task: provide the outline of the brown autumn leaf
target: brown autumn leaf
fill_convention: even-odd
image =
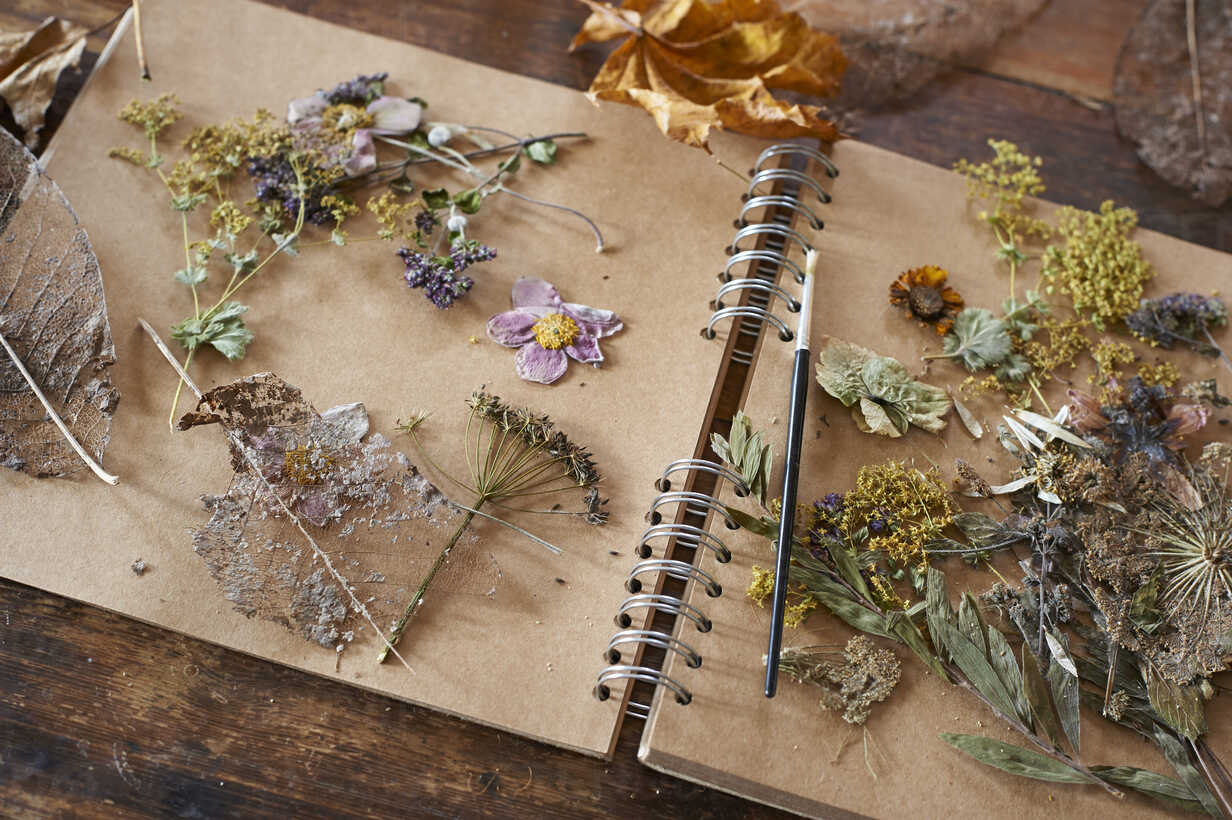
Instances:
[[[990,53],[1001,36],[1025,23],[1047,0],[842,0],[784,0],[784,10],[798,12],[808,24],[822,28],[836,36],[848,62],[841,92],[831,109],[840,112],[869,111],[910,96],[937,76],[957,66],[977,64]]]
[[[1122,135],[1138,144],[1138,157],[1171,184],[1188,190],[1192,196],[1212,206],[1219,207],[1232,196],[1232,102],[1232,8],[1218,0],[1198,0],[1195,4],[1194,30],[1198,66],[1199,92],[1196,96],[1189,46],[1186,0],[1156,0],[1145,9],[1125,41],[1118,59],[1114,91],[1117,126]]]
[[[85,27],[56,17],[48,17],[34,30],[22,32],[0,32],[0,96],[9,106],[16,122],[23,130],[26,145],[32,148],[37,144],[46,111],[52,100],[59,77],[68,68],[78,63],[85,48],[88,31]]]
[[[11,354],[0,345],[0,464],[36,476],[65,476],[85,466],[21,372],[24,367],[55,413],[93,459],[100,460],[109,438],[112,415],[119,398],[106,369],[116,360],[104,300],[102,277],[87,236],[61,190],[45,175],[34,156],[15,138],[0,128],[0,341],[12,349]]]
[[[201,497],[210,521],[193,532],[193,546],[238,612],[277,622],[307,640],[334,649],[362,640],[375,650],[382,640],[376,637],[403,611],[417,580],[462,517],[443,494],[380,434],[369,435],[368,415],[362,403],[343,405],[318,414],[299,389],[270,373],[261,373],[205,392],[197,409],[181,418],[180,429],[215,423],[223,428],[230,446],[234,476],[226,493]],[[500,571],[480,566],[491,559],[479,552],[476,566],[450,566],[457,583],[483,588],[475,594],[489,594]]]
[[[797,14],[782,14],[773,0],[626,0],[619,9],[590,0],[581,0],[593,10],[570,45],[571,52],[583,44],[627,37],[606,60],[586,93],[592,101],[607,100],[644,107],[665,135],[692,146],[706,148],[711,128],[725,128],[756,136],[783,138],[808,136],[830,141],[840,138],[838,131],[814,106],[787,103],[773,96],[772,88],[816,96],[836,95],[846,62],[833,36],[811,29]]]

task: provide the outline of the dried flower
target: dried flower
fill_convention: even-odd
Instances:
[[[513,309],[493,316],[487,324],[487,336],[505,347],[519,347],[515,360],[515,369],[522,379],[549,385],[564,375],[569,358],[596,366],[604,360],[598,344],[598,339],[612,335],[624,327],[616,313],[573,303],[565,303],[553,285],[539,278],[520,278],[514,283],[512,295]]]
[[[474,264],[489,261],[496,257],[496,250],[473,240],[467,240],[454,246],[449,256],[433,256],[404,247],[397,252],[405,266],[403,277],[411,289],[423,288],[425,297],[440,309],[448,309],[457,299],[466,295],[474,284],[473,278],[460,274]]]
[[[1126,325],[1135,336],[1152,345],[1170,349],[1179,343],[1205,355],[1223,355],[1211,334],[1211,330],[1226,327],[1228,322],[1228,311],[1222,300],[1194,293],[1176,292],[1157,299],[1143,299],[1136,310],[1125,318]]]
[[[891,304],[905,308],[906,315],[920,320],[921,324],[933,326],[938,334],[943,335],[953,326],[954,318],[962,308],[964,303],[960,293],[945,284],[949,273],[936,265],[926,265],[903,273],[889,288]]]
[[[1154,275],[1151,265],[1143,258],[1141,246],[1128,236],[1137,225],[1137,213],[1129,208],[1117,209],[1111,201],[1104,201],[1098,214],[1065,207],[1057,213],[1057,233],[1066,240],[1064,246],[1049,246],[1045,251],[1042,273],[1049,293],[1056,291],[1070,296],[1076,312],[1087,314],[1096,328],[1103,330],[1123,320],[1138,308],[1144,284]]]
[[[861,431],[884,435],[894,438],[900,437],[913,425],[934,433],[944,430],[950,401],[944,390],[912,379],[903,365],[893,358],[879,356],[869,349],[844,341],[827,337],[816,364],[816,378],[821,387],[851,410],[852,417]]]
[[[841,711],[844,722],[862,726],[869,717],[873,704],[887,700],[899,681],[901,673],[900,662],[891,650],[878,648],[864,635],[856,635],[849,639],[841,654],[819,647],[784,648],[780,655],[780,669],[798,682],[816,685],[823,690],[820,703],[823,710]]]

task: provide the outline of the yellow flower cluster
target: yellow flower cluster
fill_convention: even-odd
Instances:
[[[1121,380],[1123,375],[1120,369],[1121,365],[1133,363],[1136,355],[1130,345],[1105,338],[1099,341],[1091,350],[1091,355],[1095,362],[1097,370],[1088,376],[1088,383],[1104,385],[1113,379]]]
[[[391,191],[386,191],[378,197],[370,198],[366,204],[367,209],[374,214],[381,227],[378,233],[378,237],[385,240],[391,240],[397,237],[411,237],[413,233],[413,228],[409,223],[415,208],[415,202],[404,203],[399,201],[396,194]]]
[[[1137,374],[1147,386],[1158,385],[1170,388],[1176,385],[1181,379],[1182,375],[1179,369],[1173,363],[1164,361],[1153,365],[1146,363],[1140,364],[1137,370]]]
[[[867,546],[869,550],[884,551],[893,563],[902,566],[915,564],[923,566],[927,561],[927,546],[943,537],[943,532],[958,511],[936,467],[924,472],[900,462],[893,461],[880,465],[865,465],[859,470],[855,489],[844,496],[841,530],[850,535],[867,526],[869,535]]]
[[[818,607],[818,602],[813,596],[806,593],[802,585],[797,588],[787,588],[787,606],[784,613],[784,625],[790,628],[798,627],[805,621],[810,613]],[[772,596],[775,576],[775,571],[755,565],[752,568],[752,579],[745,593],[759,607],[764,608],[766,600]]]
[[[1025,155],[1013,142],[991,139],[987,142],[996,156],[989,162],[974,164],[962,158],[954,166],[957,172],[968,178],[968,199],[989,201],[993,208],[992,213],[981,212],[978,218],[1006,232],[1011,243],[1030,235],[1045,237],[1050,233],[1050,226],[1042,220],[1025,213],[1024,198],[1042,193],[1046,189],[1038,173],[1042,158]]]
[[[1129,208],[1116,208],[1111,201],[1104,201],[1098,214],[1065,207],[1057,213],[1057,234],[1066,240],[1064,246],[1049,246],[1045,252],[1042,274],[1048,293],[1059,292],[1071,297],[1075,311],[1088,314],[1093,324],[1102,331],[1120,321],[1139,307],[1143,286],[1153,275],[1153,267],[1143,258],[1141,246],[1128,236],[1137,225],[1137,213]]]
[[[210,217],[210,225],[221,230],[230,237],[236,237],[244,231],[253,222],[253,218],[242,210],[234,201],[228,199],[220,202],[213,210]]]
[[[178,110],[179,100],[174,94],[163,93],[154,100],[146,102],[132,100],[121,110],[118,116],[122,120],[143,129],[148,139],[155,140],[164,130],[182,117],[182,113]]]

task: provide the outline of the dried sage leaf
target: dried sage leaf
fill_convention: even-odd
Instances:
[[[0,334],[14,352],[10,356],[0,349],[0,464],[36,476],[66,476],[87,466],[32,389],[14,358],[21,362],[54,411],[90,458],[100,461],[109,439],[112,416],[120,396],[112,385],[108,369],[116,359],[106,311],[100,270],[87,236],[62,191],[42,171],[33,155],[8,133],[0,129]],[[97,465],[90,465],[102,477],[106,476]]]
[[[1053,700],[1065,734],[1075,754],[1080,754],[1081,733],[1079,687],[1079,678],[1069,673],[1054,654],[1050,660],[1047,677]]]
[[[1204,700],[1198,685],[1181,685],[1165,679],[1150,665],[1142,671],[1147,685],[1147,693],[1152,707],[1162,720],[1184,737],[1190,740],[1195,740],[1207,731]]]
[[[1113,784],[1134,790],[1172,806],[1196,813],[1204,812],[1203,804],[1194,798],[1193,794],[1182,781],[1147,770],[1130,766],[1092,766],[1090,770],[1103,780]]]
[[[1045,781],[1068,783],[1085,783],[1090,782],[1086,776],[1067,765],[1037,752],[983,736],[961,734],[941,733],[940,738],[964,753],[981,762],[1012,774]]]
[[[1021,647],[1022,656],[1021,661],[1023,687],[1022,692],[1029,707],[1029,711],[1034,724],[1043,728],[1056,748],[1061,749],[1065,735],[1048,686],[1040,672],[1036,659],[1024,642]]]

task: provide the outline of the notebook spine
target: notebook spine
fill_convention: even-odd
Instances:
[[[713,519],[733,530],[739,528],[717,496],[719,487],[725,480],[739,497],[750,492],[739,475],[720,463],[696,458],[672,461],[654,484],[658,492],[646,516],[648,525],[635,548],[637,559],[624,582],[628,595],[619,606],[614,620],[620,629],[611,636],[604,653],[605,666],[592,691],[601,702],[612,697],[611,684],[643,682],[672,693],[679,704],[686,705],[693,699],[690,690],[647,660],[644,651],[648,647],[679,656],[689,668],[700,668],[703,657],[676,634],[692,626],[699,634],[710,631],[713,624],[702,609],[688,602],[690,586],[700,586],[711,599],[721,596],[723,589],[713,576],[692,562],[675,558],[677,546],[689,558],[708,551],[720,565],[731,560],[731,550],[706,525]],[[714,339],[717,324],[735,319],[738,334],[757,338],[765,327],[773,327],[782,341],[793,341],[794,333],[772,305],[774,301],[789,313],[798,313],[802,304],[777,282],[784,271],[802,284],[805,271],[790,257],[794,246],[804,253],[813,249],[806,237],[792,227],[798,219],[816,232],[825,228],[813,207],[805,201],[810,192],[818,204],[828,204],[832,197],[805,169],[811,160],[833,179],[839,171],[824,153],[803,143],[780,143],[765,149],[757,160],[735,224],[736,234],[727,249],[728,257],[712,307],[713,312],[701,335]],[[730,361],[751,366],[755,347],[730,348]],[[651,704],[629,698],[626,713],[636,717],[648,717]],[[634,626],[634,613],[651,612],[643,627]],[[704,477],[713,494],[694,489],[697,478]],[[669,579],[680,592],[671,595],[663,590]],[[660,613],[670,617],[670,626],[654,625],[669,619],[653,617]],[[760,221],[750,219],[760,211]]]
[[[686,490],[675,490],[672,476],[706,474],[731,484],[738,495],[746,495],[749,489],[735,473],[723,465],[702,459],[680,459],[669,464],[655,483],[658,492],[646,516],[648,525],[635,549],[639,559],[630,570],[624,587],[629,594],[619,605],[614,621],[620,630],[612,635],[603,656],[608,665],[599,675],[593,691],[598,700],[611,698],[610,684],[617,681],[643,681],[671,691],[678,703],[688,704],[693,697],[687,688],[654,666],[636,662],[639,650],[646,645],[679,655],[691,669],[701,667],[702,657],[688,644],[673,634],[676,625],[691,623],[698,633],[709,632],[713,625],[703,610],[687,602],[689,584],[701,585],[710,598],[721,596],[723,590],[711,574],[691,563],[668,557],[676,543],[695,551],[708,550],[720,564],[729,561],[732,555],[722,540],[707,529],[685,522],[685,516],[718,516],[732,529],[737,527],[720,502],[712,495]],[[648,610],[675,616],[673,630],[661,629],[649,622],[645,628],[635,627],[633,613]],[[679,596],[658,591],[667,577],[685,582]],[[630,702],[630,715],[645,716],[649,706]],[[621,663],[631,645],[635,664]],[[664,546],[658,558],[654,553],[660,543]],[[665,510],[675,513],[665,522]]]

